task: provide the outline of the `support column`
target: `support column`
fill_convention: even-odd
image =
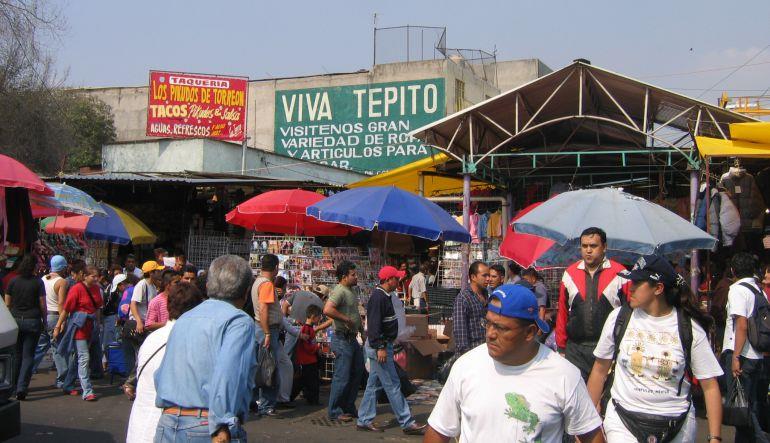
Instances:
[[[470,227],[471,179],[471,174],[467,173],[463,173],[463,201],[462,205],[463,215],[463,225],[468,231]],[[468,270],[470,263],[470,244],[465,244],[462,249],[461,260],[461,288],[466,290],[469,286],[468,275]]]
[[[699,170],[690,170],[690,208],[691,222],[695,222],[695,207],[697,202],[697,198],[699,185]],[[699,282],[699,267],[698,250],[694,249],[691,252],[690,283],[692,291],[697,294]]]

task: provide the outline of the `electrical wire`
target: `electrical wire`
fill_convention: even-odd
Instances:
[[[761,49],[744,63],[740,65],[733,70],[715,83],[709,88],[703,92],[696,98],[700,98],[704,95],[712,90],[724,81],[731,77],[731,76],[750,63],[768,48],[770,47],[770,43]]]
[[[704,73],[715,72],[738,68],[742,67],[757,66],[761,65],[770,64],[770,61],[761,61],[763,62],[752,63],[750,64],[729,66],[713,68],[708,68],[700,70],[682,72],[656,75],[645,76],[641,76],[640,79],[666,78],[670,77],[683,76]]]

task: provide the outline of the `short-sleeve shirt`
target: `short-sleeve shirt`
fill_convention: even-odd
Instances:
[[[679,387],[685,368],[685,357],[679,337],[677,313],[675,307],[670,314],[660,317],[650,316],[640,309],[634,309],[625,333],[621,342],[616,364],[616,373],[611,391],[612,398],[624,408],[633,411],[666,416],[678,416],[690,408],[688,396],[690,384],[686,377],[679,393]],[[691,369],[695,378],[703,380],[720,376],[723,372],[710,346],[705,332],[697,322],[692,321]],[[605,323],[598,343],[594,351],[596,357],[602,359],[612,359],[615,347],[613,335],[616,320],[621,308],[617,308],[609,314]]]
[[[336,309],[352,320],[354,324],[354,331],[349,331],[347,325],[343,322],[333,319],[334,327],[335,331],[356,332],[362,330],[362,322],[358,307],[359,305],[359,298],[352,289],[339,283],[332,291],[328,299],[335,305]]]
[[[44,296],[44,287],[42,281],[37,277],[28,277],[18,276],[11,280],[7,288],[6,293],[10,297],[12,302],[10,312],[15,317],[41,317],[40,302],[40,298]]]
[[[147,312],[150,301],[157,296],[157,288],[151,283],[147,283],[147,279],[143,279],[135,285],[132,295],[131,301],[137,303],[137,309],[142,319],[147,318]],[[131,316],[132,320],[133,316]]]
[[[101,291],[98,285],[94,285],[89,288],[87,293],[85,284],[81,283],[77,283],[69,289],[67,297],[65,301],[64,308],[67,312],[71,313],[80,311],[90,314],[96,313],[97,309],[102,307],[102,300]],[[75,334],[75,340],[90,340],[92,329],[93,331],[93,321],[89,318],[82,328],[78,329]]]
[[[260,324],[260,303],[266,303],[268,307],[268,325],[273,326],[281,324],[283,317],[280,305],[280,300],[277,299],[273,282],[261,277],[256,280],[252,286],[251,292],[252,302],[254,307],[255,321]]]
[[[420,272],[414,275],[410,282],[409,286],[411,293],[411,298],[422,298],[422,294],[426,291],[426,280],[424,274]]]
[[[488,354],[487,345],[483,344],[462,355],[455,363],[428,421],[429,425],[440,434],[449,437],[460,437],[460,442],[500,442],[504,441],[525,442],[561,443],[563,434],[578,435],[586,434],[600,427],[602,422],[591,400],[579,370],[565,359],[541,344],[535,357],[528,363],[518,366],[505,365],[492,359]]]
[[[167,306],[167,297],[165,293],[161,293],[156,297],[151,300],[148,307],[147,316],[145,319],[146,324],[149,325],[167,322],[169,317]]]
[[[740,284],[747,283],[755,287],[759,290],[757,286],[754,278],[745,278],[739,280],[730,286],[728,294],[728,299],[726,307],[727,314],[725,332],[723,342],[723,352],[729,350],[734,350],[735,344],[735,316],[741,316],[748,319],[752,316],[754,309],[754,303],[755,295],[751,290]],[[758,353],[751,345],[747,339],[741,352],[740,355],[746,358],[756,360],[763,358],[762,354]]]

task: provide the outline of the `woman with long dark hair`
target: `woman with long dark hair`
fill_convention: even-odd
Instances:
[[[24,255],[16,269],[19,275],[11,280],[5,293],[5,302],[8,307],[18,326],[18,335],[16,345],[16,355],[14,371],[17,380],[16,389],[16,396],[18,400],[25,400],[32,373],[35,349],[46,321],[45,289],[42,280],[35,275],[35,259],[30,255]]]
[[[721,441],[722,402],[717,379],[723,372],[709,344],[705,330],[710,328],[712,320],[698,309],[694,296],[683,280],[665,258],[658,256],[645,256],[640,259],[631,271],[619,274],[632,282],[632,292],[628,304],[616,309],[609,315],[594,353],[596,360],[588,382],[588,388],[592,399],[598,408],[611,364],[615,362],[614,378],[611,384],[610,399],[607,405],[604,428],[608,442],[644,441],[671,442],[694,442],[697,434],[697,424],[690,394],[692,377],[697,378],[703,388],[708,418],[709,439],[711,443]]]

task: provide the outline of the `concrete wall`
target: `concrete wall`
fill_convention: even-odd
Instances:
[[[446,99],[446,115],[455,112],[455,79],[465,82],[465,107],[474,104],[543,75],[543,71],[551,71],[537,59],[498,62],[497,70],[498,86],[481,79],[468,65],[447,60],[434,60],[377,65],[370,71],[342,74],[319,75],[306,77],[277,79],[255,80],[249,82],[247,126],[250,146],[269,151],[273,151],[275,116],[275,90],[283,90],[326,87],[435,78],[445,77]],[[148,93],[148,87],[85,88],[81,90],[107,103],[113,110],[118,142],[151,140],[145,136]]]
[[[187,140],[155,140],[112,144],[103,146],[103,169],[113,172],[168,172],[201,171],[217,173],[240,174],[241,168],[242,149],[240,145],[213,140],[201,139],[189,139]],[[367,177],[358,173],[324,165],[297,160],[256,149],[249,149],[246,155],[246,175],[296,181],[313,181],[326,184],[341,185],[362,180]]]

